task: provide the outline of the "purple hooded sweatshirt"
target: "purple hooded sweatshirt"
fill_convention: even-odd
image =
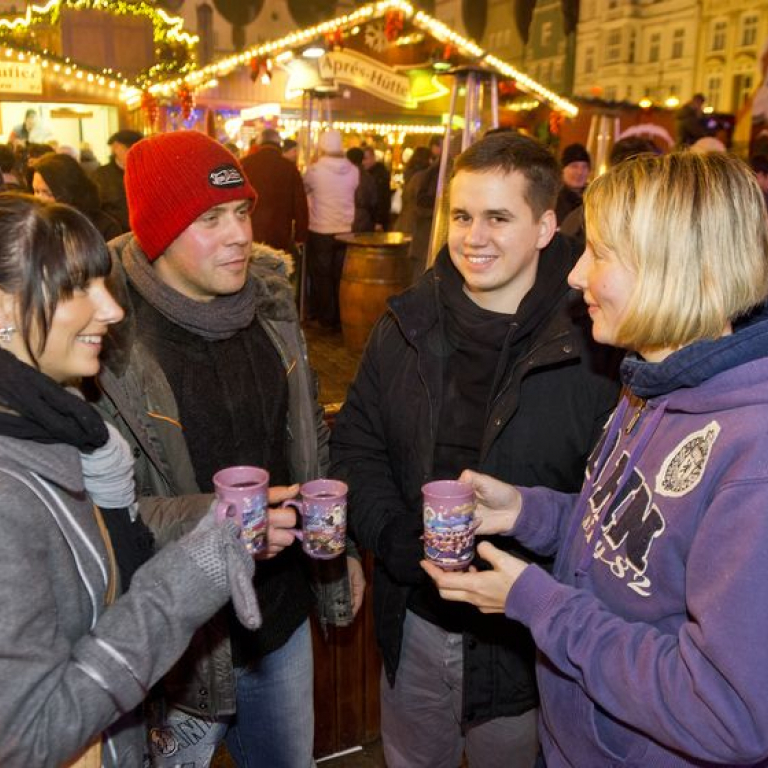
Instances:
[[[627,359],[622,372],[632,398],[625,393],[589,463],[584,487],[579,498],[541,488],[523,489],[523,510],[511,534],[536,553],[557,553],[554,577],[534,565],[527,567],[506,598],[506,615],[529,626],[540,652],[537,671],[541,697],[540,734],[548,768],[622,766],[638,768],[719,765],[768,765],[768,323],[764,315],[730,336],[689,346],[657,364]]]

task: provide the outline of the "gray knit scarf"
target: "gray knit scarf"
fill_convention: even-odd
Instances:
[[[159,279],[147,257],[134,237],[128,242],[123,252],[123,265],[132,285],[145,300],[173,323],[209,341],[226,340],[251,324],[256,313],[257,299],[257,287],[254,278],[249,275],[243,288],[235,294],[218,296],[209,302],[199,302],[182,295]]]

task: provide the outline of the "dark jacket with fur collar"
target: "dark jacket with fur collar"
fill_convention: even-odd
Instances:
[[[114,265],[110,287],[126,310],[126,318],[111,335],[94,403],[116,425],[132,446],[141,514],[161,546],[191,529],[210,506],[212,496],[200,493],[181,427],[176,400],[162,369],[135,332],[135,320],[120,259],[126,248],[138,247],[131,233],[110,242]],[[298,320],[291,286],[285,278],[286,264],[281,254],[265,246],[254,244],[251,269],[258,291],[257,318],[277,350],[286,370],[289,392],[287,435],[292,482],[302,482],[325,474],[328,466],[328,429],[323,420],[322,408],[317,404],[315,386]],[[226,616],[219,614],[196,634],[187,653],[164,682],[168,701],[188,711],[207,716],[222,716],[235,712],[234,680]],[[334,581],[320,580],[315,584],[321,621],[341,625],[351,622],[351,603],[345,574]]]

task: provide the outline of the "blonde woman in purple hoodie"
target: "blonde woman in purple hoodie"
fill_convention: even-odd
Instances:
[[[534,552],[557,554],[553,574],[481,542],[477,551],[490,570],[446,574],[425,563],[443,598],[473,603],[483,612],[502,612],[529,627],[539,650],[537,672],[541,698],[540,735],[547,768],[618,766],[669,768],[720,765],[768,766],[768,396],[768,313],[763,306],[768,292],[768,232],[761,191],[746,165],[724,154],[677,153],[663,157],[644,156],[620,165],[595,181],[584,196],[588,246],[569,278],[588,304],[595,339],[630,350],[622,366],[624,394],[591,457],[581,494],[571,496],[540,488],[516,488],[467,470],[461,477],[476,488],[481,534],[508,533]]]

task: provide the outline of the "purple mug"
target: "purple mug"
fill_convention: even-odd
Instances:
[[[471,485],[460,481],[444,480],[428,483],[422,487],[423,499],[424,549],[426,559],[445,570],[461,570],[468,567],[474,556],[474,543],[476,526],[474,517],[476,504],[474,491]]]
[[[346,546],[346,537],[347,485],[340,481],[329,479],[318,479],[302,484],[300,488],[301,500],[289,500],[284,502],[282,506],[293,506],[302,516],[302,527],[293,531],[302,542],[304,552],[311,557],[319,559],[332,559],[343,553]]]
[[[227,517],[233,517],[241,528],[241,538],[247,550],[254,555],[264,553],[267,549],[268,499],[269,473],[263,469],[251,466],[234,466],[219,471],[214,475],[213,480],[217,502],[216,511],[216,518],[220,521]]]

